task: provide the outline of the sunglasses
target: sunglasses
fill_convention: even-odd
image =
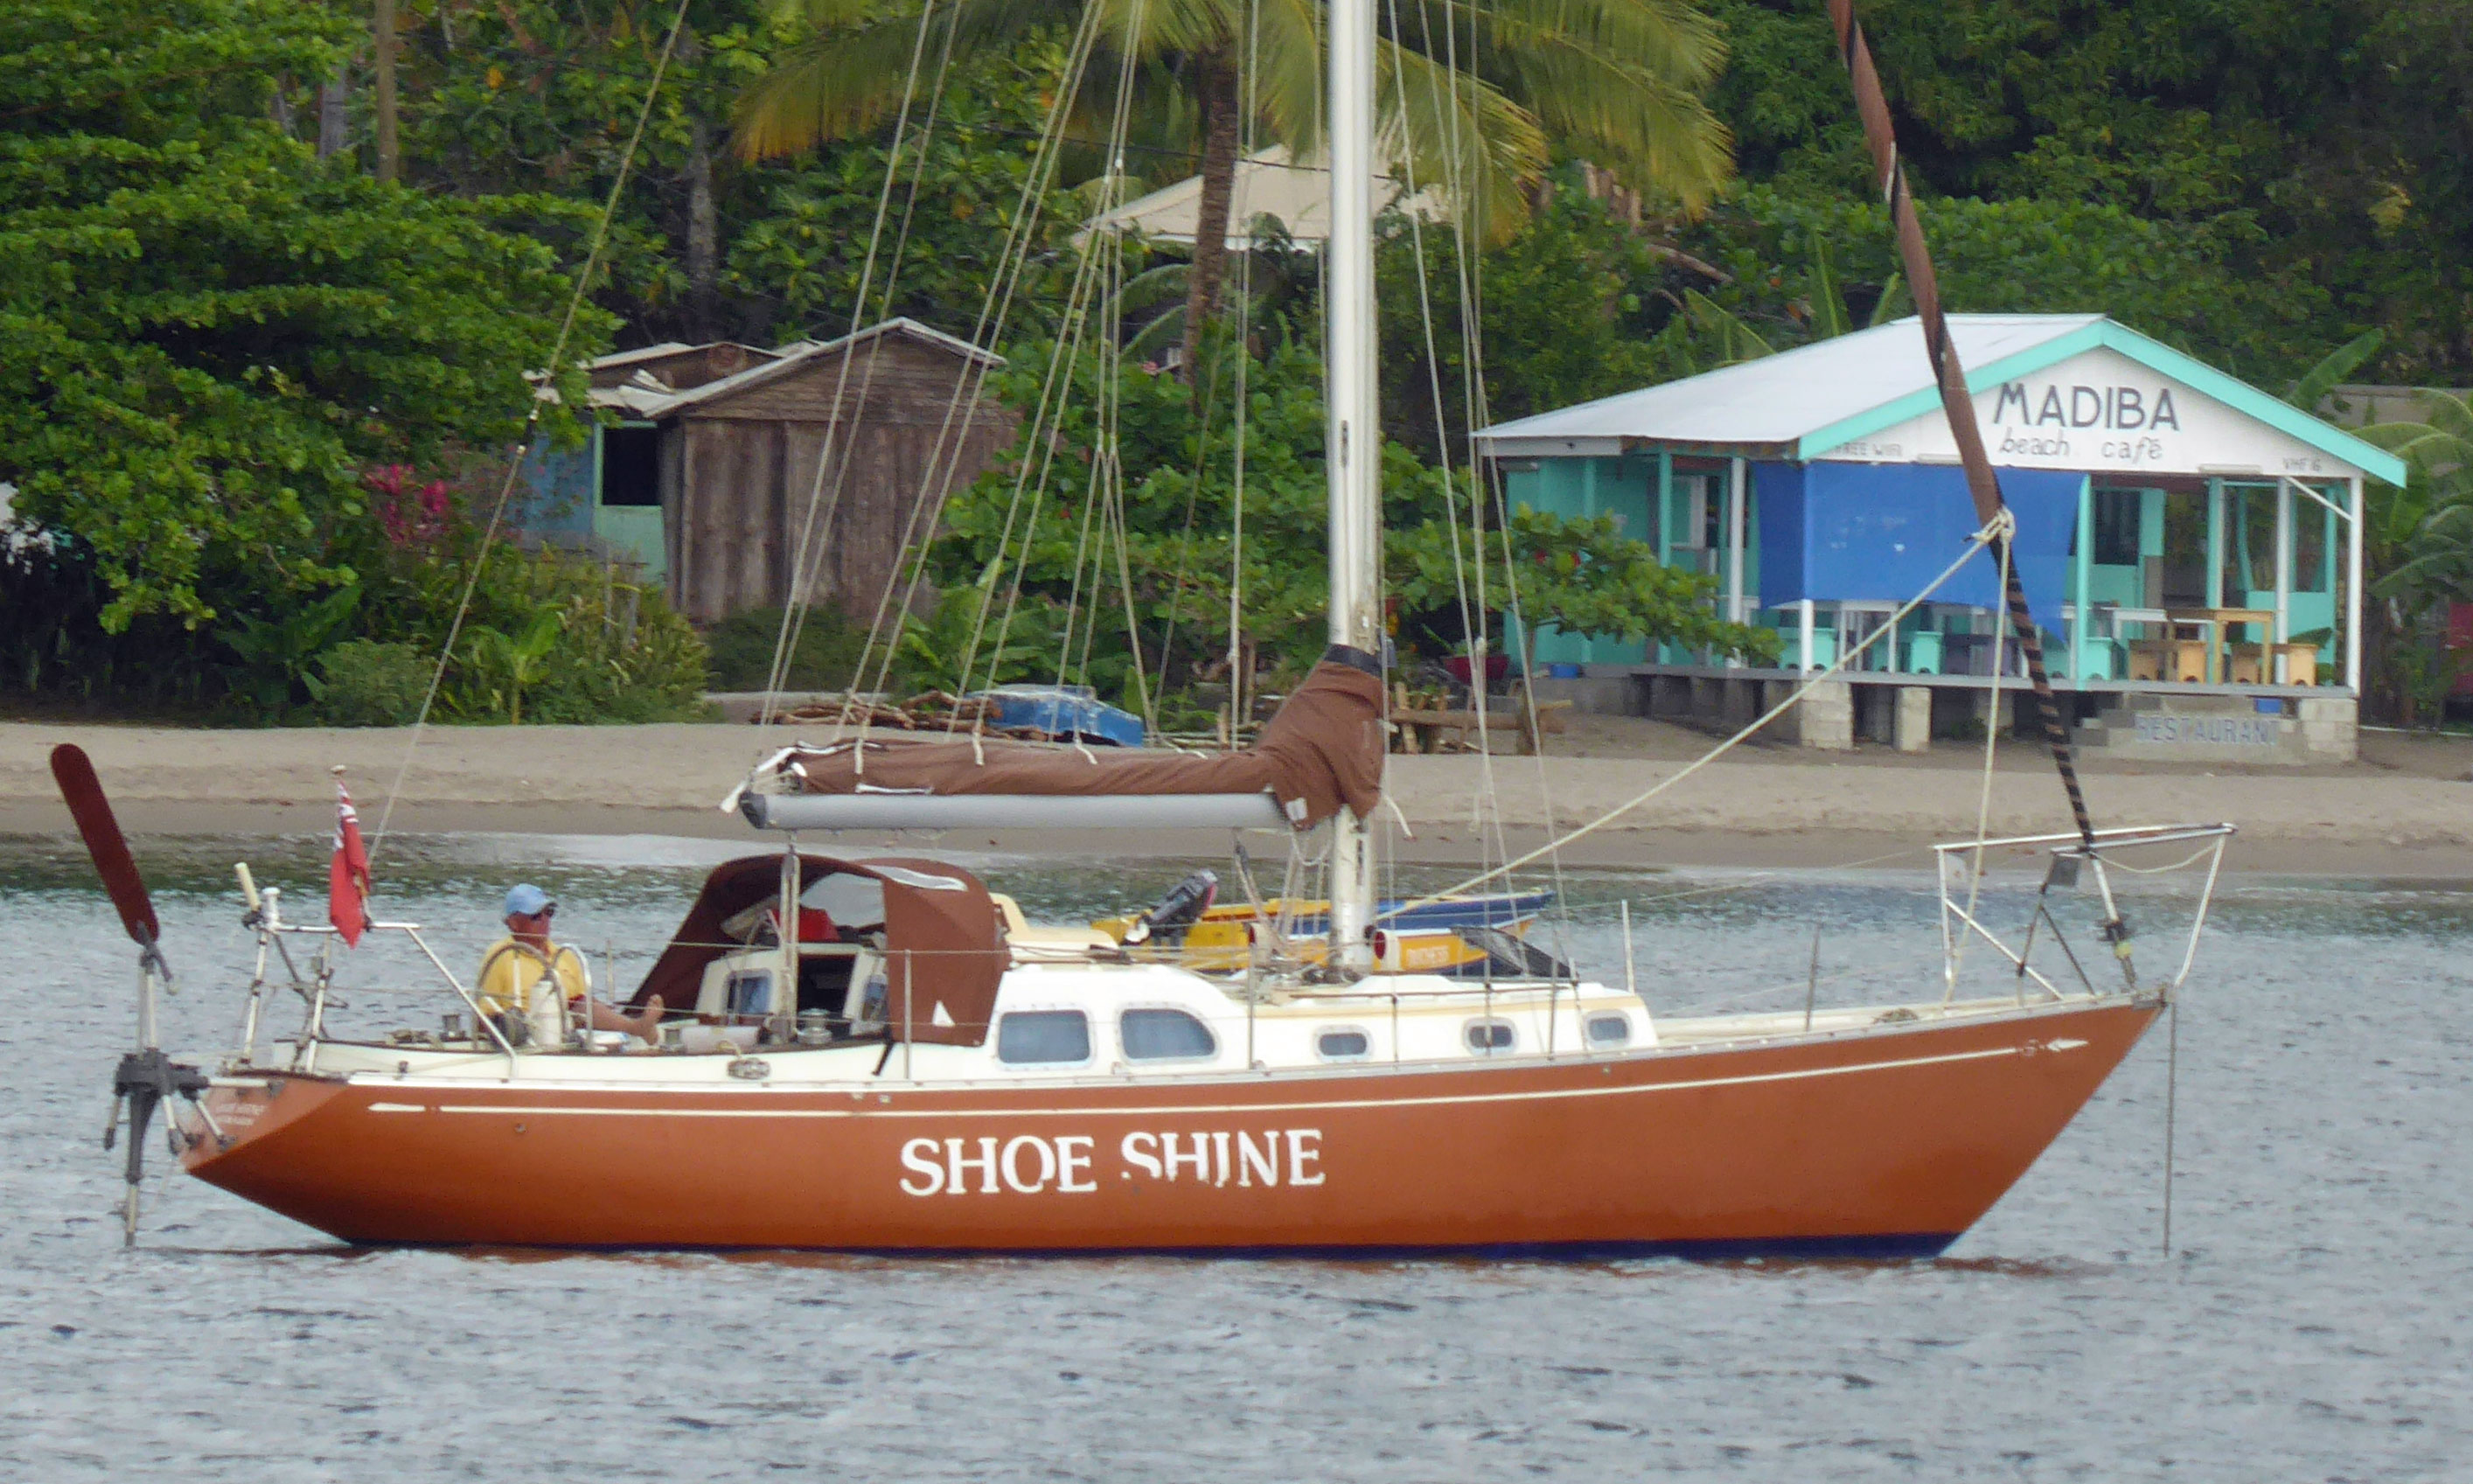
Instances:
[[[514,914],[518,920],[529,921],[544,921],[553,917],[558,909],[552,904],[536,913],[524,914]]]

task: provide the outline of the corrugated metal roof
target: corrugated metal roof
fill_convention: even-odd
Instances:
[[[1489,427],[1477,436],[1497,452],[1551,451],[1546,441],[1624,441],[1698,447],[1768,450],[1790,455],[1805,438],[1933,387],[1919,321],[1911,317],[1687,378]],[[2102,322],[2102,315],[1950,315],[1951,338],[1970,373]]]
[[[593,404],[620,410],[636,418],[654,421],[698,405],[719,400],[777,378],[827,354],[893,333],[920,341],[955,355],[992,368],[1005,364],[1001,356],[905,317],[898,317],[832,340],[793,342],[771,352],[779,357],[694,388],[666,394],[656,388],[630,384],[594,390]]]
[[[1939,398],[1926,360],[1919,320],[1909,318],[1684,379],[1494,426],[1476,435],[1485,451],[1496,456],[1606,456],[1643,447],[1807,461],[1938,408]],[[2351,434],[2101,314],[1949,315],[1949,329],[1972,393],[1979,395],[2098,347],[2127,357],[2253,420],[2379,480],[2401,485],[2406,473],[2403,461]]]

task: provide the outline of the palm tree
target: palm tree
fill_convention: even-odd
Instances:
[[[2365,562],[2371,576],[2363,607],[2369,671],[2405,727],[2437,720],[2467,654],[2450,647],[2450,608],[2473,599],[2473,395],[2425,388],[2422,419],[2382,422],[2358,429],[2361,437],[2404,458],[2409,477],[2401,489],[2374,484],[2365,491]]]
[[[1725,58],[1718,28],[1689,0],[1382,0],[1377,111],[1382,148],[1423,185],[1441,188],[1463,221],[1499,241],[1525,218],[1524,187],[1545,170],[1550,137],[1584,155],[1627,185],[1696,209],[1731,173],[1731,137],[1701,98]],[[1319,149],[1322,6],[1314,0],[948,0],[928,46],[920,47],[920,0],[781,0],[814,29],[739,100],[735,147],[749,160],[789,154],[876,128],[902,98],[914,55],[961,57],[1010,47],[1036,28],[1094,25],[1092,58],[1072,107],[1086,123],[1111,106],[1117,65],[1128,61],[1188,88],[1194,102],[1189,128],[1200,136],[1201,188],[1184,329],[1188,367],[1203,324],[1219,307],[1233,180],[1249,100],[1257,122],[1302,159]],[[1249,88],[1241,63],[1256,59]]]

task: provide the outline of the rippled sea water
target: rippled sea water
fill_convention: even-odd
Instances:
[[[123,1252],[116,1225],[117,1160],[99,1150],[109,1068],[130,1029],[130,954],[71,845],[0,841],[0,936],[14,964],[0,1030],[0,1144],[9,1154],[0,1256],[0,1476],[205,1480],[727,1479],[782,1473],[916,1480],[1570,1478],[2414,1480],[2473,1478],[2473,1099],[2472,891],[2236,881],[2219,903],[2179,1023],[2174,1252],[2158,1254],[2167,1043],[2159,1028],[2021,1184],[1942,1260],[1918,1262],[1042,1259],[352,1250],[174,1173],[156,1146],[142,1246]],[[1617,901],[1635,904],[1632,970],[1655,1009],[1801,1003],[1817,947],[1822,998],[1927,984],[1938,962],[1930,881],[1903,875],[1573,875],[1563,943],[1583,969],[1618,983],[1625,969]],[[688,842],[471,838],[413,843],[379,863],[385,911],[426,922],[451,963],[476,957],[510,882],[536,878],[562,898],[561,930],[632,983],[714,850]],[[142,845],[183,990],[166,1013],[168,1041],[205,1052],[232,1041],[249,946],[227,881],[235,857],[298,892],[293,918],[322,916],[323,852],[313,842],[203,840]],[[1055,920],[1146,899],[1183,869],[975,861],[994,885]],[[398,948],[370,952],[337,1025],[429,1024],[441,1006]],[[2002,882],[1986,915],[2023,922],[2025,895]],[[2132,916],[2163,920],[2185,899],[2133,896]]]

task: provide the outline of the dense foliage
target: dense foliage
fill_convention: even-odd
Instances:
[[[0,12],[0,94],[26,105],[0,114],[0,480],[14,486],[6,640],[9,682],[41,695],[102,695],[271,718],[318,714],[340,667],[348,720],[397,710],[404,666],[363,649],[323,658],[358,638],[435,654],[479,550],[462,512],[493,498],[504,453],[538,402],[526,371],[550,361],[572,284],[560,249],[575,245],[585,207],[548,196],[447,198],[376,181],[288,136],[277,108],[300,78],[327,75],[349,54],[350,29],[320,10],[259,0],[177,0],[143,12],[84,0],[44,0]],[[596,609],[579,589],[608,584],[586,562],[499,551],[441,693],[445,714],[517,719],[530,689],[538,715],[655,714],[691,704],[701,660],[692,634],[658,610],[628,607],[623,639],[606,593]],[[468,491],[429,484],[431,508],[407,515],[406,465],[468,470]],[[588,309],[569,330],[569,356],[598,349],[612,322]],[[582,389],[571,372],[547,411],[545,436],[576,436],[563,404]]]
[[[0,533],[0,689],[235,714],[387,718],[442,645],[512,440],[638,110],[675,0],[398,0],[404,185],[370,180],[367,7],[269,0],[23,0],[0,11],[0,465],[22,523]],[[2384,335],[2357,380],[2473,383],[2473,30],[2442,0],[2317,0],[2259,9],[2197,0],[1866,0],[1863,8],[1953,309],[2101,311],[2271,389],[2370,328]],[[1738,179],[1689,213],[1508,70],[1488,79],[1536,108],[1557,163],[1503,219],[1523,226],[1465,249],[1447,228],[1395,222],[1380,259],[1391,572],[1413,634],[1433,641],[1430,578],[1466,429],[1801,343],[1901,307],[1842,74],[1818,0],[1704,0],[1726,58],[1706,101],[1735,141]],[[757,163],[732,130],[743,104],[831,19],[916,15],[902,7],[693,0],[571,349],[727,336],[768,345],[900,312],[961,334],[978,320],[1065,63],[1067,9],[1006,12],[1003,46],[958,47],[924,151],[908,150],[880,237],[890,126]],[[1123,476],[1093,481],[1094,424],[1069,421],[1031,541],[1016,632],[1054,640],[1113,695],[1137,690],[1125,590],[1149,688],[1203,676],[1227,647],[1235,352],[1216,343],[1185,384],[1135,369],[1191,283],[1177,250],[1135,250],[1116,327],[1150,331],[1120,372],[1078,360],[1083,403],[1122,419]],[[683,625],[588,562],[499,553],[440,694],[449,712],[482,718],[642,714],[690,704],[699,654]],[[1275,246],[1231,267],[1248,339],[1245,608],[1264,656],[1312,649],[1321,586],[1316,264]],[[1183,178],[1208,133],[1184,60],[1145,73],[1128,156],[1069,148],[1053,190],[1032,194],[1036,251],[1003,335],[1022,406],[1068,311],[1072,231],[1110,168],[1125,192]],[[2404,711],[2446,662],[2435,615],[2473,593],[2473,565],[2446,562],[2465,495],[2421,456],[2412,490],[2378,493],[2379,691]],[[900,675],[958,674],[985,594],[1010,591],[1014,572],[991,568],[1013,489],[995,477],[956,503],[929,599],[896,646]],[[1638,615],[1598,613],[1604,584],[1556,590],[1546,570],[1620,572],[1626,556],[1565,529],[1527,533],[1528,590],[1574,623],[1688,625],[1691,595],[1655,588]],[[344,153],[317,157],[319,84],[348,84]],[[723,673],[765,668],[771,624],[721,632]],[[831,624],[800,673],[841,670],[857,636]],[[1129,583],[1092,563],[1122,532]],[[1496,17],[1581,14],[1504,3]],[[405,504],[436,483],[437,512]]]
[[[2176,0],[2092,6],[2079,0],[1869,0],[1861,10],[1895,108],[1903,157],[1921,193],[1988,203],[2107,208],[2180,258],[2221,265],[2225,276],[2193,284],[2181,301],[2195,308],[2224,280],[2292,297],[2282,335],[2251,347],[2217,338],[2237,325],[2192,322],[2138,304],[2106,304],[2127,323],[2257,376],[2269,370],[2251,350],[2279,352],[2304,365],[2361,326],[2387,329],[2387,352],[2372,371],[2387,380],[2461,383],[2473,373],[2473,26],[2450,0],[2302,0],[2262,7]],[[1712,0],[1735,51],[1716,105],[1735,129],[1744,177],[1809,202],[1865,197],[1861,143],[1822,7],[1800,0]],[[1997,307],[1953,294],[1958,307]]]
[[[100,614],[107,629],[157,610],[204,624],[225,604],[289,603],[353,578],[335,534],[365,515],[360,471],[383,460],[433,460],[449,443],[482,447],[516,434],[532,400],[522,371],[546,360],[568,282],[549,247],[493,226],[511,214],[562,215],[552,203],[444,202],[322,165],[268,115],[282,75],[329,71],[346,43],[332,18],[271,0],[180,0],[141,11],[77,0],[43,0],[0,12],[0,94],[18,106],[0,115],[0,478],[15,484],[20,515],[73,535],[112,594]]]
[[[1089,683],[1138,706],[1152,692],[1224,674],[1232,579],[1241,590],[1241,639],[1276,673],[1299,675],[1325,645],[1329,546],[1320,365],[1299,343],[1281,340],[1249,369],[1241,553],[1236,518],[1237,450],[1212,395],[1234,396],[1233,347],[1222,342],[1200,405],[1184,385],[1150,369],[1086,355],[1073,363],[1078,395],[1030,465],[996,468],[949,504],[937,566],[953,586],[939,607],[993,615],[985,627],[1017,643],[1026,628],[1067,642],[1038,645],[1058,680]],[[1499,531],[1487,540],[1493,585],[1481,612],[1461,606],[1477,580],[1468,487],[1396,440],[1385,443],[1381,486],[1386,587],[1405,661],[1463,652],[1473,636],[1499,648],[1514,608],[1533,625],[1550,616],[1567,632],[1614,638],[1671,638],[1740,653],[1771,655],[1771,635],[1716,620],[1709,605],[1714,580],[1661,565],[1647,543],[1621,539],[1610,521],[1571,520],[1526,510],[1512,515],[1507,553]],[[1001,390],[1018,402],[1035,397],[1034,377],[1015,370]],[[1102,428],[1113,424],[1121,472],[1103,456]]]

